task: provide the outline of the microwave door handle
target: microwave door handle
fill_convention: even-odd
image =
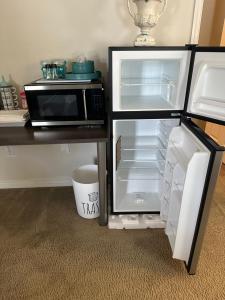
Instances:
[[[87,112],[86,97],[86,90],[82,90],[83,96],[84,111],[85,115],[85,120],[87,120]]]

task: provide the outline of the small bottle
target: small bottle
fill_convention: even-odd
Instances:
[[[51,80],[52,78],[52,65],[51,64],[47,64],[46,67],[46,78],[47,80]]]
[[[46,79],[47,77],[47,70],[46,65],[43,65],[41,69],[42,71],[43,79]]]
[[[23,87],[20,88],[20,93],[21,107],[23,109],[27,109],[27,104],[26,95]]]
[[[66,61],[61,59],[57,59],[59,60],[55,60],[53,63],[57,66],[57,71],[58,79],[63,79],[65,78],[66,70]]]
[[[1,92],[0,95],[0,110],[3,110],[4,108],[3,99],[2,101]]]
[[[51,65],[51,61],[47,60],[43,61],[40,62],[42,74],[43,75],[43,79],[47,79],[47,68],[50,63]]]
[[[52,64],[52,79],[54,80],[58,79],[57,66],[56,64]]]

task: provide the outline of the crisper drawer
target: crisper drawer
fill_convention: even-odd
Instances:
[[[145,212],[149,211],[152,212],[160,212],[160,206],[159,191],[161,183],[161,180],[156,178],[149,180],[127,180],[129,181],[123,180],[118,180],[116,184],[117,188],[116,189],[116,197],[114,200],[114,212]]]

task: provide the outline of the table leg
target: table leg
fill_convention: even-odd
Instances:
[[[98,161],[98,167],[99,187],[99,198],[100,210],[99,225],[104,226],[108,224],[108,210],[107,191],[107,179],[106,160],[106,142],[99,142],[97,143]]]

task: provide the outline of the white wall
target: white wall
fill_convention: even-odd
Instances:
[[[136,36],[138,29],[134,26],[133,21],[128,13],[126,0],[86,0],[82,1],[74,0],[22,0],[18,1],[12,0],[1,0],[0,11],[0,74],[5,75],[6,79],[11,78],[15,84],[21,85],[40,77],[39,64],[40,60],[51,58],[65,58],[70,60],[83,53],[96,61],[96,66],[106,74],[107,66],[107,46],[131,45]],[[72,145],[70,154],[62,153],[59,145],[52,146],[14,147],[15,157],[9,157],[5,148],[0,149],[0,187],[43,185],[41,178],[45,179],[46,185],[58,182],[68,183],[68,177],[75,166],[92,162],[96,154],[95,144],[88,147],[84,145]],[[155,33],[158,43],[162,45],[182,45],[190,41],[194,4],[194,0],[168,0],[168,7],[159,24]]]

